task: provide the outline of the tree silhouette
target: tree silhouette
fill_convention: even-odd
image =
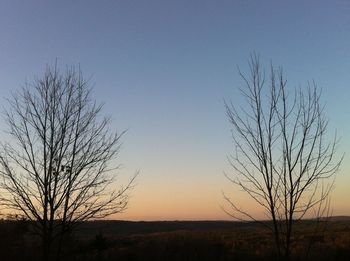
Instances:
[[[225,174],[230,181],[237,185],[261,206],[272,220],[272,225],[264,222],[273,232],[279,258],[289,259],[294,221],[302,218],[313,209],[319,215],[323,215],[329,208],[327,199],[332,187],[335,175],[343,159],[335,158],[337,140],[336,135],[333,140],[327,139],[326,131],[329,123],[324,116],[324,107],[320,102],[320,94],[315,83],[310,84],[303,90],[296,90],[292,93],[287,92],[287,82],[283,76],[282,69],[276,70],[271,64],[269,79],[265,79],[265,74],[261,68],[259,58],[253,54],[249,64],[251,72],[247,75],[239,72],[245,86],[241,90],[242,95],[245,99],[246,105],[239,108],[231,103],[225,103],[227,115],[232,127],[232,137],[235,147],[235,153],[228,158],[234,170],[233,174]],[[243,220],[249,219],[256,220],[253,215],[241,208],[228,197],[223,195],[230,208],[225,210],[232,217]]]
[[[14,216],[34,221],[36,229],[42,240],[44,260],[60,259],[61,248],[65,234],[81,221],[104,217],[124,210],[128,202],[128,192],[133,186],[136,173],[125,187],[116,188],[115,182],[117,167],[112,167],[120,149],[120,140],[124,132],[120,133],[111,131],[109,118],[101,116],[103,106],[98,104],[92,99],[91,90],[88,83],[83,77],[81,71],[72,68],[61,74],[55,66],[48,67],[43,77],[25,85],[21,90],[14,93],[8,101],[8,106],[5,110],[5,120],[8,127],[9,141],[4,144],[0,158],[1,169],[0,174],[1,204]]]

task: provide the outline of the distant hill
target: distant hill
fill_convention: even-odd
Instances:
[[[144,234],[166,232],[181,230],[198,231],[210,230],[233,229],[247,225],[248,224],[243,222],[229,221],[110,221],[101,221],[90,221],[82,223],[78,228],[77,233],[81,236],[89,236],[92,234],[102,233],[106,235],[117,236],[123,236],[133,234]],[[253,226],[257,225],[254,223],[249,223]]]
[[[226,230],[236,230],[241,228],[254,227],[259,227],[262,225],[257,222],[224,221],[129,221],[107,220],[101,220],[97,221],[91,221],[85,222],[78,226],[77,234],[78,236],[87,237],[101,233],[107,236],[117,236],[136,235],[167,232],[183,230],[190,231]],[[350,216],[334,216],[326,219],[331,222],[350,222]],[[305,220],[301,222],[311,222],[314,220]],[[325,219],[321,219],[321,221],[327,221]],[[267,223],[272,221],[262,221]]]
[[[332,221],[350,221],[350,216],[333,216],[329,217],[329,220]],[[325,219],[327,219],[326,217]]]
[[[251,222],[231,221],[132,221],[110,220],[99,220],[97,221],[86,221],[80,224],[75,232],[75,235],[82,238],[90,238],[100,233],[106,236],[115,237],[122,237],[132,235],[143,235],[155,233],[163,233],[177,231],[194,231],[192,232],[201,231],[231,231],[233,232],[241,229],[258,228],[262,228],[261,222],[268,224],[272,221]],[[334,216],[327,218],[321,218],[321,221],[348,223],[348,221],[350,226],[350,216]],[[18,221],[0,220],[0,227],[15,225]],[[306,224],[315,222],[315,219],[306,219],[301,221],[301,223]]]

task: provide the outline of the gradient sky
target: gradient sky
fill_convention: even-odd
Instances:
[[[334,215],[350,215],[350,177],[349,173],[350,129],[349,113],[350,91],[350,1],[342,0],[286,1],[250,0],[232,1],[178,0],[72,1],[58,1],[38,0],[28,1],[0,0],[0,82],[1,98],[7,98],[11,91],[23,86],[24,82],[43,74],[46,64],[53,64],[57,58],[60,67],[79,64],[84,74],[94,86],[94,95],[97,100],[105,103],[105,113],[113,116],[113,126],[120,130],[129,129],[123,140],[123,146],[118,163],[123,163],[120,173],[120,182],[124,182],[139,168],[141,172],[127,211],[112,218],[142,220],[187,219],[230,219],[221,209],[223,191],[258,216],[262,216],[261,211],[255,208],[249,199],[223,177],[223,171],[232,172],[226,158],[233,148],[230,136],[230,126],[226,118],[223,99],[231,99],[234,103],[242,100],[237,89],[242,83],[237,73],[237,65],[245,72],[250,53],[254,51],[260,54],[261,61],[266,65],[272,60],[275,65],[282,65],[290,87],[305,86],[308,80],[314,80],[322,89],[331,133],[336,130],[342,141],[339,147],[339,152],[345,152],[345,159],[338,177],[332,199]]]

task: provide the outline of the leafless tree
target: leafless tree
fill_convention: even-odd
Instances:
[[[82,221],[105,217],[122,211],[127,207],[129,191],[133,186],[136,173],[124,187],[117,187],[115,179],[118,166],[112,167],[120,149],[120,140],[123,133],[118,133],[111,130],[109,118],[101,116],[103,106],[98,104],[91,96],[91,89],[87,81],[83,77],[81,71],[74,68],[68,69],[63,74],[55,67],[48,67],[43,77],[25,85],[21,90],[14,93],[8,101],[8,106],[4,109],[5,121],[8,127],[9,140],[2,145],[2,152],[0,158],[1,173],[0,188],[2,197],[0,202],[12,215],[33,221],[42,240],[44,260],[60,259],[60,255],[64,234],[72,229],[74,225]]]
[[[340,166],[342,158],[336,158],[336,150],[337,138],[327,139],[326,131],[328,126],[328,122],[324,115],[324,108],[320,100],[320,94],[315,83],[311,83],[304,89],[295,89],[291,92],[287,92],[287,82],[284,78],[281,67],[277,70],[271,65],[268,78],[265,74],[256,55],[252,55],[249,63],[250,73],[246,75],[239,71],[245,87],[240,90],[246,102],[245,106],[238,107],[230,103],[225,102],[227,115],[232,127],[232,137],[235,147],[235,153],[229,156],[229,160],[234,170],[232,174],[225,174],[227,178],[245,192],[258,204],[262,207],[269,218],[273,222],[262,222],[273,231],[278,257],[289,259],[294,222],[301,219],[316,209],[325,209],[319,205],[325,206],[333,185],[335,174]],[[240,207],[228,197],[223,195],[229,207],[224,210],[233,217],[242,220],[257,220],[254,216]]]

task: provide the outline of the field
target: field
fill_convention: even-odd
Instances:
[[[270,232],[259,224],[255,223],[228,222],[222,221],[175,221],[153,222],[103,221],[94,221],[81,224],[78,230],[67,239],[64,251],[64,260],[158,260],[189,260],[271,260],[275,260],[274,250]],[[350,260],[350,220],[335,219],[326,223],[324,222],[319,223],[321,230],[314,232],[315,221],[303,221],[295,225],[296,231],[293,241],[293,260]],[[2,260],[39,260],[40,248],[40,240],[30,232],[31,223],[23,221],[1,221],[0,232]]]

